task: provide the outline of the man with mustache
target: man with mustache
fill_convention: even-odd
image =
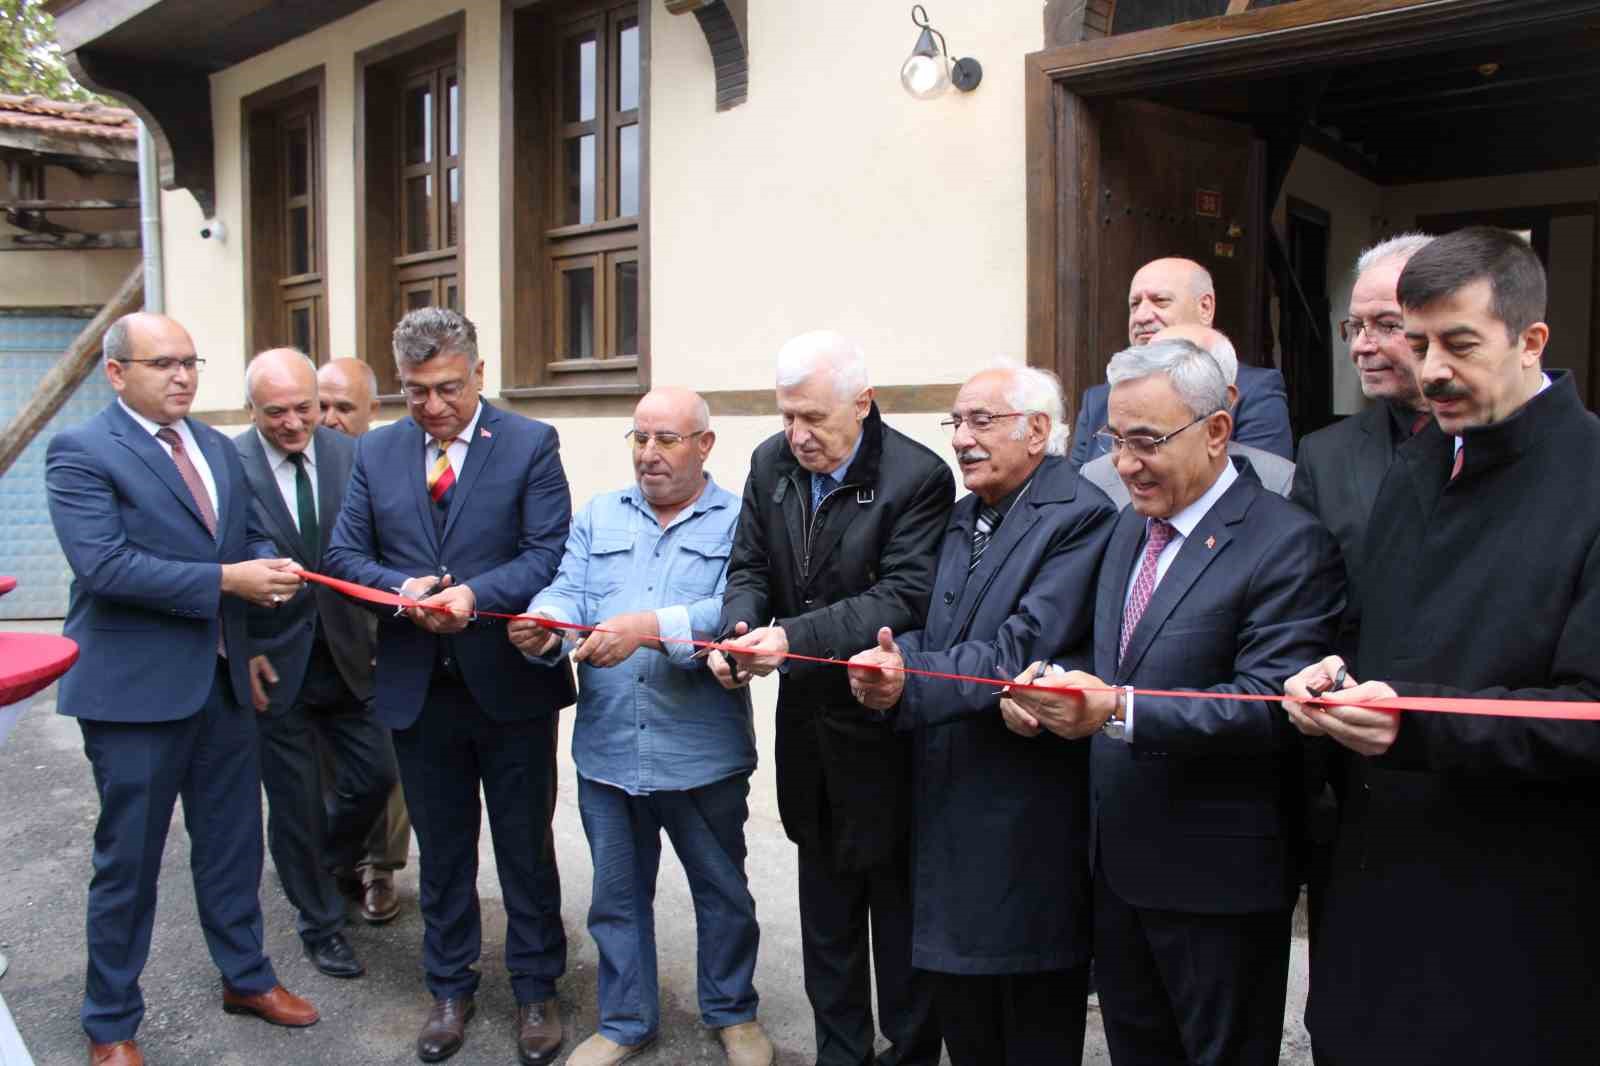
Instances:
[[[1214,285],[1210,273],[1199,263],[1183,258],[1159,258],[1138,270],[1130,283],[1128,333],[1130,346],[1145,346],[1163,329],[1181,325],[1210,327],[1214,319],[1216,304]],[[1293,449],[1285,386],[1281,373],[1277,369],[1240,364],[1236,380],[1237,395],[1233,439],[1291,460]],[[1096,434],[1107,422],[1108,385],[1101,383],[1086,389],[1082,397],[1069,460],[1075,470],[1108,451]]]
[[[1600,1006],[1600,846],[1600,726],[1593,722],[1365,709],[1348,705],[1399,695],[1600,701],[1600,498],[1591,489],[1600,461],[1600,420],[1583,408],[1570,375],[1544,372],[1546,277],[1534,251],[1516,234],[1478,226],[1442,236],[1413,255],[1398,278],[1397,295],[1434,421],[1401,448],[1380,486],[1365,542],[1358,676],[1339,655],[1310,664],[1287,681],[1285,708],[1300,731],[1338,744],[1341,803],[1332,874],[1320,918],[1309,1009],[1319,1062],[1336,1066],[1384,1062],[1572,1066],[1594,1062],[1593,1019]],[[1323,705],[1305,701],[1344,679]]]

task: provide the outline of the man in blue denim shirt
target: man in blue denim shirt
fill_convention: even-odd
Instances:
[[[659,1012],[653,914],[639,902],[653,900],[662,831],[664,827],[687,873],[696,911],[700,1007],[704,1023],[718,1033],[732,1066],[770,1066],[774,1049],[756,1019],[758,998],[752,982],[760,933],[744,870],[749,777],[757,761],[748,689],[724,690],[683,640],[713,636],[719,618],[728,555],[740,505],[738,497],[717,486],[702,469],[715,441],[704,399],[688,389],[661,388],[639,401],[629,433],[637,485],[595,497],[574,520],[558,576],[530,603],[529,613],[603,629],[583,636],[572,657],[580,664],[580,690],[573,742],[582,818],[596,868],[589,923],[599,954],[599,1031],[575,1050],[568,1066],[608,1066],[633,1056],[657,1038]],[[552,658],[560,653],[561,633],[524,620],[508,627],[512,641],[531,658]]]

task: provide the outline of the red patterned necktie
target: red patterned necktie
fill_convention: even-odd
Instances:
[[[448,455],[448,447],[460,438],[453,437],[446,440],[434,442],[439,451],[438,457],[430,469],[427,480],[427,488],[431,499],[435,505],[442,507],[448,506],[448,495],[455,482],[455,476]]]
[[[1119,646],[1119,663],[1125,654],[1135,630],[1153,595],[1157,582],[1159,556],[1172,540],[1175,529],[1170,523],[1160,519],[1152,519],[1141,564],[1124,611]]]
[[[1464,464],[1464,446],[1456,449],[1455,455],[1450,475],[1450,480],[1453,480],[1460,474]]]
[[[155,436],[171,448],[171,455],[181,477],[191,494],[211,535],[216,537],[217,519],[213,504],[198,470],[189,456],[178,433],[170,427],[161,427]]]
[[[1414,436],[1422,431],[1431,419],[1430,413],[1419,413],[1412,422],[1411,429],[1411,435]]]

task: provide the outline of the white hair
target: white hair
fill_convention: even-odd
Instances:
[[[1227,336],[1219,331],[1213,331],[1213,340],[1203,349],[1209,352],[1217,362],[1227,385],[1236,385],[1239,363],[1236,351]]]
[[[1355,271],[1356,278],[1381,263],[1395,259],[1406,261],[1434,240],[1434,236],[1419,232],[1407,232],[1385,240],[1364,250],[1358,258]]]
[[[263,351],[254,356],[247,365],[244,379],[245,401],[247,407],[254,407],[253,392],[253,387],[255,371],[260,361],[266,356],[282,351],[292,352],[300,356],[311,369],[313,381],[313,393],[315,394],[315,384],[317,380],[317,366],[309,356],[295,348],[277,348]]]
[[[869,386],[864,353],[855,342],[840,334],[829,330],[816,330],[796,336],[784,344],[777,354],[776,386],[779,390],[795,388],[817,373],[824,372],[831,378],[840,399],[852,399]]]
[[[1053,372],[1006,361],[995,363],[993,368],[1005,371],[1010,375],[1010,383],[1004,394],[1011,410],[1025,414],[1042,413],[1051,421],[1045,450],[1047,455],[1066,455],[1071,431],[1066,418],[1066,408],[1062,388],[1058,377]],[[1019,420],[1012,432],[1012,439],[1022,439],[1027,433],[1026,420]]]
[[[1185,406],[1196,419],[1227,409],[1227,383],[1217,359],[1204,349],[1185,339],[1176,338],[1128,348],[1113,356],[1107,368],[1107,380],[1111,387],[1159,374],[1166,375]]]

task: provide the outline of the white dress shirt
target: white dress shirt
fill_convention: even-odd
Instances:
[[[464,466],[469,444],[476,437],[476,428],[481,417],[483,407],[481,399],[471,420],[446,451],[455,477],[459,481]],[[424,478],[429,474],[438,456],[438,441],[424,431],[426,446],[424,450]]]
[[[214,476],[207,460],[185,419],[181,419],[167,426],[150,420],[131,408],[119,396],[118,403],[126,413],[153,437],[162,428],[173,428],[182,441],[187,454],[200,475],[203,484],[210,497],[213,513],[217,515],[219,533],[221,528],[222,518]],[[157,436],[156,442],[168,456],[172,456],[172,448]]]
[[[288,453],[281,450],[259,431],[255,430],[266,454],[268,465],[289,514],[298,531],[300,520],[298,494],[296,482],[296,468]],[[311,496],[313,509],[320,519],[320,514],[318,497],[314,435],[303,451],[307,475],[310,479],[312,490]]]

